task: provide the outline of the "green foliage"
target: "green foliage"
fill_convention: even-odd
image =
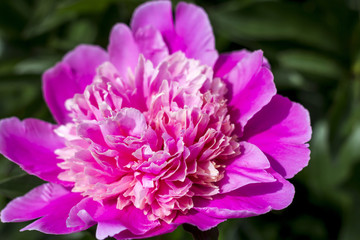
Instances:
[[[230,220],[220,225],[220,239],[265,240],[290,239],[309,239],[324,240],[329,239],[352,240],[360,239],[360,158],[360,4],[359,0],[212,0],[195,0],[196,4],[203,6],[208,13],[214,29],[219,52],[226,52],[244,48],[252,50],[262,49],[272,66],[278,91],[292,100],[302,103],[310,112],[313,129],[313,136],[310,145],[312,151],[310,164],[291,181],[295,186],[297,192],[293,204],[287,209],[252,218]],[[15,116],[22,118],[38,118],[49,121],[53,120],[43,100],[41,90],[41,75],[45,70],[59,61],[64,54],[80,43],[98,44],[106,48],[111,27],[118,22],[128,23],[134,8],[144,1],[135,0],[0,0],[0,118]],[[35,177],[26,175],[15,165],[4,158],[0,158],[0,205],[1,209],[11,199],[25,193],[42,182]],[[68,236],[49,236],[36,232],[18,232],[25,224],[0,224],[0,239],[27,239],[32,240],[59,239],[89,240],[94,238],[94,229]],[[175,232],[151,239],[191,239],[190,235],[179,227]]]

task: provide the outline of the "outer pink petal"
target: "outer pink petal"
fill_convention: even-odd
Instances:
[[[286,180],[274,171],[269,171],[277,178],[277,182],[269,183],[262,183],[250,184],[229,193],[214,196],[212,200],[196,199],[194,203],[195,205],[195,209],[212,217],[221,218],[243,218],[263,214],[273,209],[278,210],[285,208],[291,203],[295,192],[293,185]]]
[[[147,26],[139,29],[134,33],[134,37],[140,51],[144,56],[147,59],[151,60],[154,65],[155,66],[156,66],[164,59],[169,55],[169,51],[167,46],[159,30],[158,30],[151,26]]]
[[[266,106],[250,120],[246,127],[244,134],[244,139],[256,145],[265,153],[271,161],[272,167],[278,172],[286,178],[291,178],[303,168],[307,166],[310,156],[310,151],[306,142],[310,140],[311,136],[311,130],[309,113],[304,107],[297,103],[292,102],[288,99],[279,95],[276,95],[267,106]]]
[[[198,227],[201,231],[205,231],[210,229],[216,226],[222,222],[226,221],[226,219],[225,218],[217,217],[210,216],[199,211],[193,209],[190,211],[185,215],[181,215],[176,218],[174,222],[176,224],[180,224],[187,223]]]
[[[110,40],[108,48],[111,63],[117,68],[122,77],[127,78],[128,73],[128,69],[134,70],[137,64],[139,55],[139,50],[134,38],[131,30],[124,24],[119,23],[115,25],[112,29],[110,36]]]
[[[136,235],[132,233],[128,230],[123,231],[118,234],[114,236],[114,238],[119,240],[122,239],[140,239],[149,238],[155,236],[165,234],[174,231],[177,227],[179,225],[175,224],[167,224],[163,222],[160,225],[141,235]]]
[[[60,185],[54,184],[44,184],[34,189],[25,195],[17,198],[10,202],[1,213],[1,221],[6,222],[17,222],[30,220],[42,217],[21,230],[36,230],[50,234],[64,234],[84,230],[90,226],[80,226],[73,228],[67,227],[66,222],[70,209],[82,199],[82,195],[71,193]]]
[[[224,177],[219,183],[221,193],[226,193],[252,183],[256,183],[273,182],[277,180],[270,174],[265,170],[270,168],[270,164],[268,160],[261,150],[254,145],[250,143],[244,142],[240,142],[240,148],[241,154],[226,166],[225,170]]]
[[[172,52],[175,52],[179,50],[183,51],[187,57],[196,59],[200,60],[202,64],[206,64],[212,67],[218,57],[218,54],[215,48],[215,41],[214,36],[210,22],[208,17],[205,11],[201,8],[193,4],[181,2],[177,5],[176,11],[175,24],[175,30],[179,40],[169,43],[171,47]]]
[[[128,231],[135,236],[140,235],[142,236],[160,225],[159,221],[149,221],[142,211],[138,209],[133,206],[127,206],[122,210],[116,209],[116,204],[112,203],[108,203],[104,202],[103,205],[88,198],[80,202],[73,210],[68,221],[69,225],[75,226],[82,222],[87,223],[94,221],[98,222],[97,231],[97,236],[99,239],[103,239],[109,236],[111,237],[124,231]],[[79,213],[86,217],[85,218],[80,216],[79,217]]]
[[[134,12],[131,21],[130,26],[135,34],[140,28],[144,28],[151,25],[154,29],[158,29],[163,36],[165,41],[169,44],[173,40],[174,36],[174,27],[172,14],[171,3],[170,1],[152,1],[145,3],[138,7]]]
[[[1,222],[17,222],[26,221],[38,218],[48,214],[49,206],[57,199],[69,194],[69,191],[65,189],[60,185],[47,183],[35,188],[28,193],[21,197],[16,198],[9,203],[1,212]]]
[[[72,51],[65,55],[62,62],[66,63],[70,68],[77,84],[81,90],[82,93],[86,86],[92,83],[94,77],[96,73],[97,67],[103,63],[103,62],[108,61],[108,55],[105,50],[98,46],[91,45],[87,45],[83,44],[78,46]]]
[[[273,76],[271,72],[268,68],[263,66],[263,55],[262,51],[256,51],[244,57],[243,57],[231,71],[225,75],[220,77],[227,83],[229,90],[228,98],[229,100],[229,106],[233,108],[232,115],[233,121],[239,123],[241,131],[248,121],[251,118],[263,107],[270,102],[271,98],[276,94],[276,89],[273,80]]]
[[[146,233],[155,227],[159,226],[159,221],[149,221],[146,215],[140,210],[131,205],[127,206],[122,210],[115,209],[115,205],[112,205],[105,208],[103,213],[95,218],[99,223],[103,222],[110,223],[120,226],[121,225],[126,228],[131,232],[136,235],[142,235]]]
[[[246,57],[252,54],[251,53],[251,52],[245,49],[238,51],[236,51],[229,53],[220,54],[219,58],[218,58],[214,67],[214,73],[215,77],[220,77],[224,76],[230,72],[237,64],[239,62]],[[270,70],[270,66],[267,60],[264,57],[263,62],[263,66],[269,68]]]
[[[63,124],[70,121],[70,117],[68,116],[68,112],[65,107],[65,101],[68,99],[73,97],[75,93],[79,93],[83,92],[86,86],[91,83],[96,73],[96,68],[108,59],[107,53],[102,49],[100,47],[88,45],[80,45],[65,56],[61,62],[46,71],[43,75],[43,91],[45,100],[57,122]]]
[[[66,221],[68,217],[70,211],[72,207],[78,203],[82,198],[82,196],[74,193],[69,193],[69,194],[55,201],[48,209],[48,214],[41,218],[35,221],[24,228],[20,231],[31,230],[36,230],[48,234],[67,234],[82,231],[92,226],[85,224],[81,226],[73,227],[68,227]]]
[[[0,121],[0,153],[2,154],[10,160],[18,164],[23,169],[30,174],[33,174],[46,181],[68,185],[57,178],[58,174],[62,171],[57,165],[60,161],[55,154],[54,151],[65,146],[63,139],[54,133],[54,128],[57,126],[35,119],[28,119],[21,121],[16,118],[9,118]]]

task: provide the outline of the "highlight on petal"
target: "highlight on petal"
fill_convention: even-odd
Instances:
[[[35,175],[44,180],[55,183],[66,184],[57,178],[57,176],[62,170],[56,165],[61,161],[54,152],[57,149],[65,146],[63,139],[54,133],[55,126],[49,123],[34,119],[28,119],[21,121],[14,117],[12,118],[4,119],[0,121],[0,153],[18,165],[24,170],[30,174]]]
[[[71,120],[65,107],[65,101],[70,98],[71,98],[77,93],[83,92],[86,86],[91,83],[96,73],[96,68],[102,63],[108,60],[107,54],[104,50],[97,46],[87,45],[80,45],[66,55],[61,62],[57,64],[52,68],[49,69],[44,73],[42,78],[43,82],[43,92],[45,100],[56,121],[61,124],[67,123]]]
[[[266,106],[251,119],[247,125],[244,134],[244,138],[248,141],[258,146],[268,157],[271,161],[271,164],[274,169],[286,178],[290,178],[292,177],[307,165],[310,158],[310,151],[307,143],[311,137],[311,131],[309,113],[304,107],[297,103],[292,102],[287,98],[277,95],[276,95],[267,106]]]

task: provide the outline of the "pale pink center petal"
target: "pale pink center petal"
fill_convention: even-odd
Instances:
[[[142,210],[150,220],[161,219],[169,223],[180,213],[184,214],[192,208],[194,196],[208,199],[219,193],[218,183],[223,177],[227,160],[239,154],[239,146],[236,138],[233,134],[234,126],[230,121],[224,96],[226,92],[225,84],[219,78],[214,78],[212,69],[196,60],[186,58],[183,53],[179,52],[168,56],[156,66],[140,56],[136,70],[126,79],[122,78],[113,65],[107,62],[100,66],[92,84],[88,86],[83,94],[77,94],[67,102],[67,109],[71,111],[73,123],[57,128],[57,134],[66,139],[66,147],[55,152],[64,161],[58,165],[65,171],[58,176],[61,180],[75,183],[73,190],[100,202],[109,199],[117,199],[117,209],[122,209],[130,204]]]

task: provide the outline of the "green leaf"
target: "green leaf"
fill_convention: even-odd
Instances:
[[[307,90],[315,88],[308,82],[306,80],[302,74],[295,70],[293,70],[282,68],[275,68],[273,71],[275,83],[278,90],[297,89],[302,89]]]
[[[33,57],[26,59],[23,60],[17,63],[14,67],[14,72],[17,74],[37,74],[41,75],[44,71],[53,66],[56,62],[60,60],[60,56],[43,56],[41,57]]]
[[[243,43],[244,41],[265,40],[286,40],[326,50],[335,51],[339,51],[339,44],[335,34],[334,36],[321,18],[309,14],[302,10],[299,5],[283,2],[262,2],[264,3],[252,4],[250,8],[228,10],[228,8],[221,9],[221,6],[214,9],[209,9],[209,14],[215,30],[219,34],[225,35],[234,42]]]
[[[331,78],[339,80],[343,75],[343,71],[337,62],[330,58],[322,55],[318,53],[314,52],[299,50],[286,50],[288,51],[281,52],[278,57],[279,64],[284,67],[308,74],[317,75],[323,77]]]
[[[343,222],[340,233],[338,239],[345,240],[350,240],[357,239],[360,234],[360,229],[358,225],[360,221],[360,192],[359,188],[360,184],[360,164],[356,164],[358,165],[353,166],[351,172],[352,172],[351,176],[343,187],[349,195],[351,197],[349,207],[348,205],[345,212],[344,210],[344,215]]]
[[[340,183],[344,182],[350,175],[352,168],[355,164],[355,163],[360,162],[360,149],[359,145],[360,139],[360,125],[359,123],[352,131],[352,132],[340,150],[338,157],[337,155],[337,160],[336,165],[334,171],[334,175],[333,177],[335,182]]]
[[[63,11],[59,11],[59,2],[52,0],[38,0],[35,8],[29,22],[24,31],[23,34],[26,38],[32,38],[42,34],[53,29],[66,22],[73,20],[77,15],[73,12]]]
[[[303,173],[303,179],[316,195],[326,195],[330,194],[333,189],[334,185],[333,176],[333,161],[332,156],[330,151],[329,140],[329,131],[328,124],[323,121],[316,124],[313,128],[313,134],[312,139],[310,144],[311,150],[311,159],[308,166]]]
[[[81,13],[95,13],[102,12],[111,4],[115,2],[118,2],[118,0],[100,0],[102,1],[96,0],[79,0],[75,1],[65,1],[62,5],[61,3],[59,10],[57,10],[61,13],[66,12],[70,12],[78,14]]]

